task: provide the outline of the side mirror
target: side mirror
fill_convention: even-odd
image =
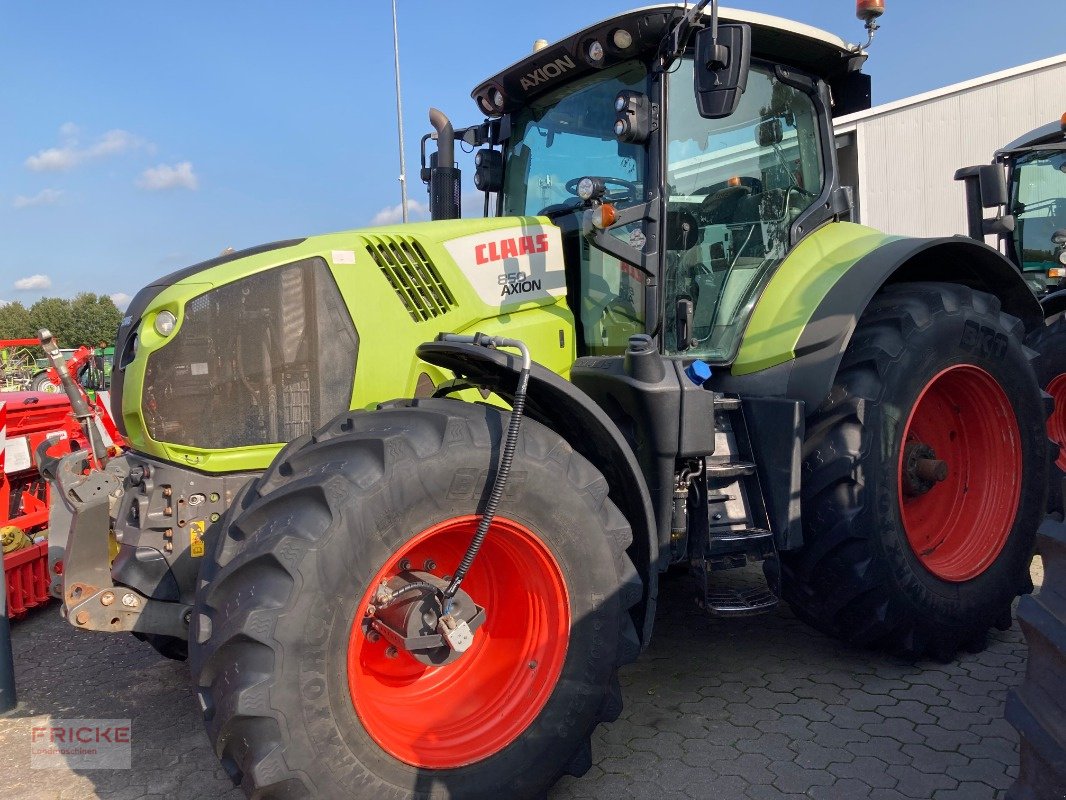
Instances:
[[[783,130],[782,123],[780,118],[775,117],[759,124],[756,129],[756,140],[760,148],[767,148],[779,144],[783,141]]]
[[[999,216],[998,209],[1008,203],[1008,196],[1004,171],[1000,164],[986,164],[960,169],[955,173],[954,179],[965,183],[969,237],[982,241],[985,235],[1003,235],[1014,230],[1015,220],[1012,215]],[[983,209],[997,209],[997,216],[989,221],[984,219]]]
[[[694,88],[698,110],[702,118],[717,119],[727,117],[734,113],[745,90],[751,63],[752,37],[750,25],[741,24],[719,25],[716,32],[713,27],[701,29],[695,36]]]

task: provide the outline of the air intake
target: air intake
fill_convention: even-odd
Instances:
[[[366,237],[366,249],[394,290],[413,320],[417,322],[426,321],[446,313],[456,306],[456,301],[430,258],[420,243],[415,238],[398,236]]]

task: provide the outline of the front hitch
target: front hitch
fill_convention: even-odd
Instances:
[[[50,592],[63,602],[62,615],[75,627],[97,631],[154,633],[186,638],[191,608],[186,604],[153,600],[130,588],[114,585],[111,574],[112,511],[123,494],[129,467],[124,458],[111,459],[103,470],[90,470],[88,454],[82,450],[58,459],[47,455],[48,442],[43,442],[36,454],[41,473],[51,483],[49,549]]]

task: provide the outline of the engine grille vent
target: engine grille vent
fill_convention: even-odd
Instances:
[[[366,249],[390,284],[414,321],[423,322],[447,313],[457,305],[454,297],[421,244],[415,238],[396,236],[380,236],[366,239]]]

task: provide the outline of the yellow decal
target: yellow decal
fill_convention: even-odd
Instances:
[[[190,522],[189,534],[190,536],[190,556],[196,558],[204,556],[205,552],[204,536],[205,528],[205,520],[195,520]]]

